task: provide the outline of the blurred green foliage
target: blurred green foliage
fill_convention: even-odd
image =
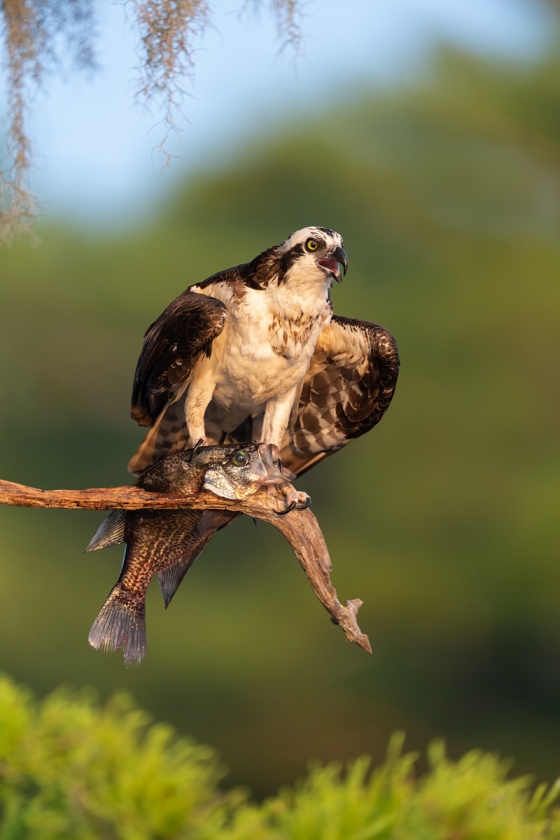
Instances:
[[[101,709],[89,693],[73,694],[67,691],[57,691],[39,704],[26,692],[4,677],[0,682],[0,836],[5,840],[76,838],[80,840],[97,840],[101,837],[140,840],[147,838],[214,838],[239,795],[218,793],[216,785],[221,775],[213,751],[183,738],[177,739],[170,727],[153,723],[123,695],[114,697]]]
[[[277,797],[266,801],[259,808],[241,807],[234,815],[233,825],[217,836],[234,840],[359,840],[449,840],[456,837],[465,840],[541,840],[559,837],[560,825],[557,809],[553,807],[558,794],[557,788],[541,785],[532,793],[529,778],[507,779],[509,766],[490,754],[472,750],[456,762],[448,761],[442,742],[434,742],[429,749],[429,771],[421,778],[415,778],[414,769],[417,755],[401,755],[403,737],[396,735],[391,739],[386,761],[369,775],[370,762],[367,756],[357,760],[344,769],[339,765],[316,766],[294,789],[285,790]]]
[[[556,778],[560,751],[560,585],[558,502],[560,487],[560,394],[558,383],[560,284],[560,39],[551,37],[549,51],[532,63],[499,63],[440,49],[427,71],[405,89],[361,92],[308,124],[286,125],[218,170],[202,171],[177,190],[152,226],[107,236],[44,225],[40,249],[20,245],[0,254],[0,476],[41,487],[105,486],[127,482],[126,463],[143,434],[128,418],[131,381],[144,330],[174,296],[191,283],[247,259],[306,224],[328,225],[343,233],[351,267],[344,283],[332,292],[336,313],[379,321],[394,332],[402,355],[402,372],[395,400],[381,426],[302,478],[330,547],[339,596],[364,599],[359,622],[373,643],[373,658],[346,644],[314,599],[287,546],[273,530],[243,520],[217,535],[190,572],[166,615],[155,590],[148,597],[148,654],[140,670],[127,673],[120,659],[88,650],[86,633],[118,573],[121,552],[114,548],[93,557],[80,555],[102,517],[91,513],[4,509],[0,513],[0,656],[4,668],[43,692],[63,682],[95,685],[103,695],[126,686],[153,714],[217,747],[232,770],[231,783],[247,783],[261,795],[293,780],[311,758],[345,760],[366,752],[379,762],[391,731],[405,729],[415,750],[443,735],[453,756],[473,746],[517,756],[516,770]]]
[[[206,840],[412,840],[461,838],[465,840],[539,840],[560,837],[560,812],[554,806],[559,789],[542,785],[532,792],[528,778],[507,779],[509,766],[492,755],[471,751],[456,763],[448,760],[441,743],[432,744],[429,751],[429,772],[419,779],[414,774],[415,755],[402,755],[403,737],[393,736],[385,762],[370,774],[368,758],[360,758],[344,769],[339,765],[315,766],[295,788],[285,790],[260,805],[251,804],[240,790],[222,794],[216,786],[220,773],[212,750],[176,736],[170,727],[154,723],[125,696],[115,696],[102,707],[87,693],[76,694],[59,690],[38,704],[29,693],[5,678],[0,679],[0,836],[5,840],[74,838],[78,840],[156,840]]]

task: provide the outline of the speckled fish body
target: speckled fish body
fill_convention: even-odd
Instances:
[[[182,509],[165,511],[145,510],[134,511],[113,511],[101,525],[85,551],[91,551],[124,542],[126,546],[121,574],[93,625],[89,635],[89,642],[95,648],[110,651],[122,650],[126,666],[139,664],[146,652],[145,597],[151,579],[157,571],[166,608],[170,602],[184,576],[213,534],[237,515],[224,511]],[[210,490],[219,496],[232,499],[246,499],[261,487],[285,484],[293,475],[282,469],[277,448],[262,444],[237,445],[204,447],[179,453],[155,465],[140,478],[137,485],[148,491],[178,494]]]

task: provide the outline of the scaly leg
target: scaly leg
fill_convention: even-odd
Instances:
[[[192,446],[201,441],[200,445],[207,445],[207,441],[204,423],[205,412],[212,398],[216,385],[211,368],[207,366],[201,366],[200,373],[190,384],[185,398],[185,419],[190,440]]]
[[[287,391],[268,401],[265,411],[262,432],[262,441],[266,443],[270,443],[274,444],[280,448],[282,444],[282,440],[290,419],[291,414],[294,401],[299,391],[298,386],[295,386]]]

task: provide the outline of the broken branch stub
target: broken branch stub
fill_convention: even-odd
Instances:
[[[225,510],[242,513],[265,521],[277,528],[289,543],[313,588],[317,597],[331,616],[333,622],[340,625],[348,639],[371,653],[371,647],[367,635],[363,634],[358,626],[356,616],[362,601],[357,599],[347,601],[346,606],[340,602],[330,578],[332,568],[327,547],[317,520],[309,509],[292,511],[284,516],[277,516],[286,499],[276,488],[262,489],[245,500],[230,500],[219,497],[208,491],[182,496],[148,492],[136,486],[124,486],[109,488],[90,488],[82,490],[43,490],[0,479],[0,504],[25,507],[102,510],[118,509],[131,510],[144,508],[158,510],[183,508]]]

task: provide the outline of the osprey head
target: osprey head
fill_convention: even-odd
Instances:
[[[348,258],[343,246],[343,240],[339,233],[327,228],[311,226],[301,229],[290,235],[279,247],[279,253],[284,271],[286,274],[292,269],[305,272],[319,272],[327,276],[330,284],[333,278],[338,282],[342,282],[341,265],[345,275],[348,267]]]

